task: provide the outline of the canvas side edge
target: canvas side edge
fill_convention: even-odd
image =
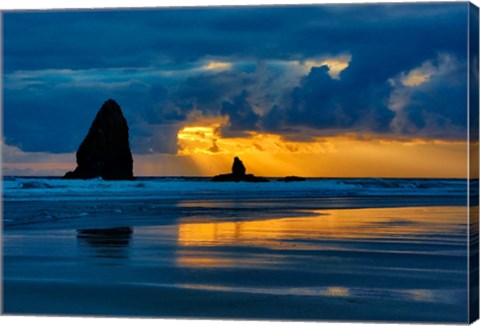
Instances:
[[[472,3],[469,4],[468,43],[468,129],[468,155],[468,197],[468,218],[469,222],[468,237],[468,297],[468,321],[472,323],[479,318],[479,236],[478,232],[479,222],[478,214],[479,178],[479,80],[478,76],[479,66],[479,8]]]
[[[0,220],[0,279],[0,315],[3,315],[4,309],[4,301],[3,282],[4,278],[3,267],[4,258],[3,243],[3,152],[3,144],[0,148],[0,161],[2,165],[0,169]],[[4,74],[3,76],[4,68],[4,51],[3,53],[4,43],[3,25],[4,19],[4,11],[0,9],[0,134],[2,138],[2,145],[3,143],[3,112],[4,107],[3,102],[3,86]]]

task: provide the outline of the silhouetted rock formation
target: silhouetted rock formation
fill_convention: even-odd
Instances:
[[[279,181],[288,182],[294,182],[305,181],[306,179],[302,177],[294,176],[289,176],[279,179]]]
[[[246,169],[244,166],[242,161],[237,157],[235,157],[234,162],[232,168],[232,173],[226,174],[217,175],[212,178],[212,181],[223,182],[237,182],[241,181],[250,182],[269,182],[269,180],[265,178],[261,177],[257,177],[252,174],[246,174]]]
[[[243,176],[244,176],[246,172],[246,168],[244,166],[242,161],[237,157],[236,158],[235,156],[234,161],[232,168],[232,172],[234,175]]]
[[[69,179],[85,179],[101,177],[106,180],[133,180],[133,161],[129,143],[129,131],[127,122],[122,113],[120,106],[114,100],[110,99],[103,104],[100,109],[87,134],[80,146],[76,154],[77,168],[72,172],[67,172],[64,178]]]

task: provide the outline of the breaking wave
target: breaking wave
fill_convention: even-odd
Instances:
[[[285,183],[272,178],[270,183],[214,183],[208,178],[169,177],[149,178],[139,178],[134,181],[105,181],[101,179],[83,180],[67,180],[52,177],[48,178],[7,177],[3,178],[3,192],[4,200],[56,200],[80,198],[84,199],[107,198],[111,200],[120,200],[127,197],[163,198],[258,198],[267,197],[286,198],[379,196],[465,196],[467,191],[467,181],[463,179],[398,179],[376,178],[326,178],[308,179],[303,182],[295,182]]]

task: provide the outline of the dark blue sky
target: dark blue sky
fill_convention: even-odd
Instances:
[[[110,97],[118,101],[131,127],[131,141],[134,153],[175,153],[177,130],[193,119],[226,116],[230,123],[222,128],[223,136],[240,135],[248,130],[281,134],[287,138],[307,140],[314,136],[348,133],[371,133],[394,138],[417,137],[445,139],[464,139],[466,128],[468,2],[460,3],[414,4],[328,5],[320,6],[100,11],[4,13],[4,139],[7,145],[19,147],[22,151],[63,153],[76,151],[100,105]]]

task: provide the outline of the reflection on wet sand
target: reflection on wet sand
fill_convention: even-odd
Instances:
[[[425,207],[410,208],[354,209],[316,211],[319,215],[313,216],[250,221],[207,223],[185,223],[179,225],[178,242],[181,247],[201,246],[248,245],[265,246],[277,248],[285,246],[283,240],[291,240],[368,239],[382,239],[387,238],[393,241],[416,238],[433,241],[446,241],[442,235],[454,237],[465,235],[465,217],[466,209],[461,207]],[[453,237],[448,241],[454,241]],[[464,240],[460,237],[459,242]]]
[[[466,233],[465,217],[466,207],[408,207],[402,208],[359,209],[329,210],[316,211],[316,216],[233,222],[181,223],[178,227],[178,242],[179,248],[177,264],[181,266],[213,267],[238,266],[250,261],[241,255],[231,255],[215,252],[214,248],[231,247],[260,247],[277,250],[338,250],[379,252],[419,252],[423,246],[447,246],[451,249],[457,246],[463,246]],[[355,248],[348,243],[356,243]]]
[[[133,229],[129,227],[116,227],[118,228],[98,229],[87,229],[77,230],[77,237],[79,246],[86,251],[86,255],[101,258],[127,258]]]
[[[437,302],[449,304],[458,303],[459,291],[433,290],[388,289],[362,288],[351,288],[331,286],[321,287],[298,287],[268,288],[260,286],[256,287],[221,286],[217,285],[196,284],[184,284],[180,286],[189,289],[235,293],[266,294],[281,296],[292,296],[332,297],[356,299],[376,298],[386,300],[403,300],[421,302]]]
[[[210,280],[188,280],[180,286],[188,289],[236,294],[267,295],[293,297],[311,297],[343,300],[344,304],[356,304],[368,302],[420,302],[424,304],[437,304],[459,307],[465,306],[466,294],[462,287],[466,279],[465,269],[466,259],[465,239],[467,230],[466,219],[467,207],[407,207],[395,208],[328,210],[316,210],[314,217],[306,211],[304,216],[233,222],[184,223],[178,225],[176,265],[200,273],[212,273],[215,269],[221,277]]]

